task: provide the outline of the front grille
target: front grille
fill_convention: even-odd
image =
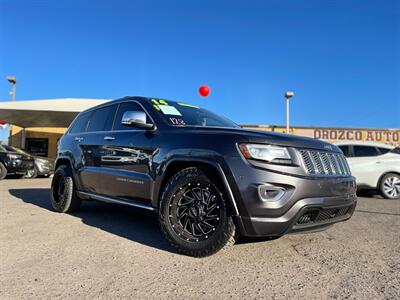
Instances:
[[[29,160],[24,160],[22,161],[20,166],[23,168],[29,169],[33,168],[34,164],[34,162]]]
[[[297,220],[296,225],[305,225],[322,223],[328,221],[333,221],[347,214],[351,213],[353,206],[349,206],[336,208],[330,208],[322,209],[314,208],[306,210]]]
[[[312,150],[303,150],[299,150],[305,169],[308,174],[314,175],[337,176],[347,176],[351,175],[351,173],[348,165],[346,159],[343,154],[331,152]]]

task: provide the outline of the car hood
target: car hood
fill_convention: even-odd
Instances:
[[[258,130],[251,130],[239,128],[227,128],[205,127],[191,127],[189,128],[197,133],[214,134],[223,134],[236,135],[241,139],[237,142],[261,143],[279,145],[283,146],[290,147],[321,150],[328,151],[341,152],[341,150],[336,146],[326,142],[319,140],[311,138],[300,136],[275,132],[264,131]]]
[[[8,154],[17,155],[23,160],[33,160],[33,157],[28,155],[23,154],[19,152],[13,151],[7,151],[9,152],[4,152],[2,153]]]

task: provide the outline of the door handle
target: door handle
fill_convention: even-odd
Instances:
[[[105,135],[104,140],[109,141],[115,140],[115,137],[110,136],[106,136]]]
[[[83,141],[83,138],[81,137],[75,137],[75,139],[74,137],[75,141],[79,142]]]

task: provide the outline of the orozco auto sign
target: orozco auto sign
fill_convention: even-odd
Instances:
[[[292,127],[291,132],[292,134],[325,140],[333,142],[336,141],[362,141],[377,142],[400,146],[400,129],[365,129],[343,128],[328,128],[306,127]],[[280,132],[285,132],[285,127],[281,126],[253,125],[242,125],[243,128]]]
[[[386,143],[391,144],[400,144],[400,130],[367,130],[359,129],[361,130],[353,129],[314,129],[313,136],[314,138],[327,140],[338,141],[369,141]]]

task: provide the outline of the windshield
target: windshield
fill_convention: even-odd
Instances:
[[[6,152],[6,150],[3,145],[0,144],[0,151]]]
[[[173,102],[171,101],[151,99],[153,108],[169,125],[176,126],[191,126],[214,127],[221,127],[240,128],[237,124],[230,120],[224,117],[218,115],[209,111],[190,104]]]

